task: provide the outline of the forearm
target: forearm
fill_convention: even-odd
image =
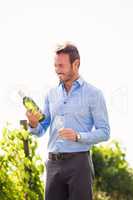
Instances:
[[[50,117],[45,118],[47,119],[43,119],[45,120],[39,123],[38,124],[35,128],[33,128],[29,126],[28,131],[29,129],[29,133],[30,131],[33,135],[37,135],[39,137],[43,136],[46,132],[48,127],[49,127],[50,121]]]
[[[84,143],[91,145],[93,145],[103,141],[107,141],[108,140],[110,136],[110,131],[108,126],[108,129],[104,130],[105,129],[100,129],[100,128],[93,131],[85,132],[79,132],[79,133],[81,137],[79,142]]]

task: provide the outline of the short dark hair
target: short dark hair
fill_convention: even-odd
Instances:
[[[65,44],[57,45],[55,52],[57,55],[62,53],[70,55],[69,56],[70,62],[71,64],[77,59],[81,60],[80,59],[80,57],[79,52],[76,46],[70,43],[63,43]]]

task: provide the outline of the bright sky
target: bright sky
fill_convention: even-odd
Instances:
[[[131,71],[133,64],[133,0],[100,0],[77,0],[69,0],[65,1],[61,0],[54,1],[48,0],[43,1],[27,0],[19,1],[21,0],[0,0],[0,85],[1,89],[0,96],[0,127],[4,127],[4,122],[8,120],[15,123],[21,119],[25,118],[25,112],[21,103],[15,97],[16,91],[21,88],[33,95],[38,104],[42,107],[43,95],[48,89],[57,83],[57,79],[54,73],[53,60],[53,50],[55,45],[63,41],[70,41],[78,46],[81,56],[81,61],[80,74],[89,82],[102,90],[106,99],[108,109],[111,128],[111,139],[118,139],[127,151],[127,159],[133,167],[132,148],[132,127],[131,114],[133,110],[132,102],[133,98],[131,86],[133,81]]]

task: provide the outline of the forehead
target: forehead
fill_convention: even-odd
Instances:
[[[66,63],[70,62],[69,57],[69,55],[64,53],[59,53],[61,54],[56,54],[55,57],[55,62],[58,63],[65,63],[68,62]]]

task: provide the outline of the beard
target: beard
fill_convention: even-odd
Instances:
[[[66,74],[64,73],[58,74],[59,79],[60,81],[65,83],[71,81],[73,78],[74,74],[71,72],[67,73]]]

